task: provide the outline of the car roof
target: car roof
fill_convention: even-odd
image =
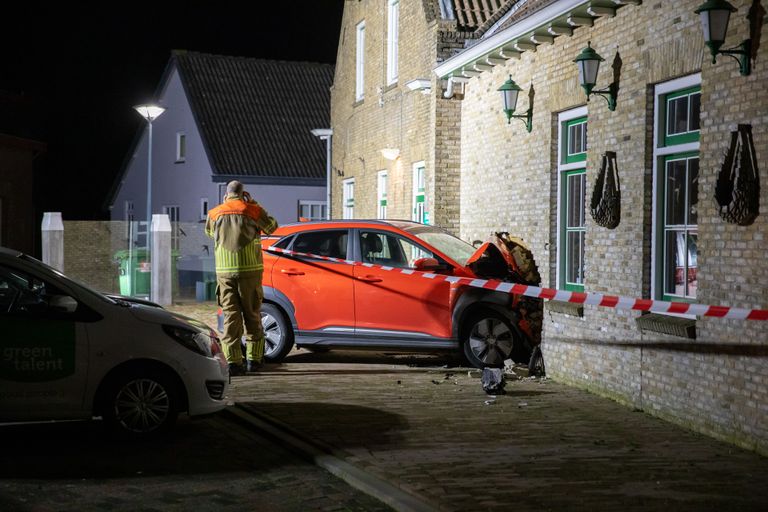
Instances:
[[[292,233],[309,229],[336,228],[351,228],[364,226],[375,227],[393,227],[397,229],[405,230],[419,226],[425,226],[416,222],[407,220],[389,219],[384,220],[380,219],[334,219],[332,220],[327,220],[298,222],[281,225],[274,233],[275,236],[284,236]]]
[[[23,253],[17,250],[0,246],[0,255],[2,255],[12,257],[20,257]]]

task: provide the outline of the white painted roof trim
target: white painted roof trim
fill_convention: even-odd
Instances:
[[[466,50],[437,66],[434,71],[441,78],[446,78],[453,72],[465,66],[474,62],[487,54],[499,49],[510,42],[524,36],[555,18],[567,14],[573,9],[589,3],[589,0],[560,0],[544,8],[540,11],[528,17]]]

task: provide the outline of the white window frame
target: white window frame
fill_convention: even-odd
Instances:
[[[582,161],[569,163],[564,163],[568,149],[563,143],[563,138],[562,127],[568,121],[582,117],[588,117],[588,108],[584,106],[562,112],[558,114],[558,141],[557,145],[558,149],[557,161],[558,165],[557,174],[557,197],[556,201],[557,207],[557,217],[556,236],[557,240],[556,249],[556,285],[558,289],[565,289],[565,275],[563,275],[561,261],[564,256],[562,252],[564,248],[561,238],[561,233],[564,228],[563,223],[564,213],[561,209],[563,205],[561,199],[563,195],[565,184],[563,178],[566,172],[586,168],[586,162]]]
[[[343,219],[354,219],[354,194],[355,178],[351,178],[343,180],[342,185],[343,189],[342,202]]]
[[[176,132],[176,156],[175,163],[181,163],[185,162],[186,158],[186,136],[185,132]]]
[[[388,177],[388,170],[382,170],[377,172],[377,219],[387,219],[387,206],[388,208],[387,199]]]
[[[298,218],[305,218],[311,221],[321,220],[325,220],[327,216],[327,205],[325,201],[309,200],[299,200],[298,209]],[[319,207],[320,211],[319,216],[313,216],[312,211],[313,207]],[[303,211],[302,211],[305,207],[308,209],[309,215],[302,215]]]
[[[206,197],[201,197],[200,200],[200,220],[206,220],[210,204],[209,199]]]
[[[388,0],[388,7],[387,44],[387,63],[386,67],[387,85],[392,85],[398,81],[398,68],[399,22],[399,0]]]
[[[356,27],[356,58],[355,101],[363,101],[364,97],[365,81],[365,21],[361,21]]]
[[[659,222],[659,182],[663,174],[666,156],[682,153],[700,152],[700,141],[667,146],[661,146],[666,128],[666,111],[664,118],[664,123],[660,124],[659,115],[661,111],[661,102],[665,96],[676,91],[698,86],[701,86],[701,72],[656,85],[654,93],[653,167],[652,200],[651,265],[651,297],[655,298],[664,296],[663,284],[661,290],[658,289],[659,276],[658,275],[660,266],[656,256],[659,242],[661,239],[658,228]],[[692,315],[680,315],[672,313],[664,313],[673,316],[683,316],[689,318],[696,318]]]
[[[429,224],[429,217],[427,209],[426,176],[426,168],[424,160],[413,164],[412,169],[412,220],[420,223]],[[421,195],[422,201],[418,200]]]

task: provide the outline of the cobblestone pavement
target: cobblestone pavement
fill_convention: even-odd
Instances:
[[[317,354],[295,349],[281,365],[268,365],[258,375],[234,378],[230,396],[241,408],[272,419],[332,452],[337,456],[426,500],[440,510],[455,511],[495,510],[536,511],[588,510],[593,511],[637,511],[768,510],[768,459],[691,432],[616,403],[546,379],[508,381],[505,394],[494,398],[484,394],[477,371],[453,367],[448,359],[430,356],[404,356],[336,351]]]
[[[222,511],[229,512],[382,511],[391,510],[376,499],[355,490],[329,473],[295,456],[229,419],[228,415],[220,414],[205,419],[181,421],[169,439],[147,443],[119,441],[108,438],[96,422],[0,427],[3,443],[0,452],[0,512],[39,511]]]

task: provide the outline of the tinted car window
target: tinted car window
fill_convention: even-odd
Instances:
[[[319,231],[297,234],[292,247],[293,251],[315,254],[323,256],[345,259],[347,258],[347,244],[348,234],[347,230],[328,230],[324,231]]]
[[[368,263],[372,263],[399,268],[408,268],[412,267],[415,260],[419,258],[430,257],[434,257],[432,253],[401,237],[381,232],[360,231],[360,242],[362,261]]]

